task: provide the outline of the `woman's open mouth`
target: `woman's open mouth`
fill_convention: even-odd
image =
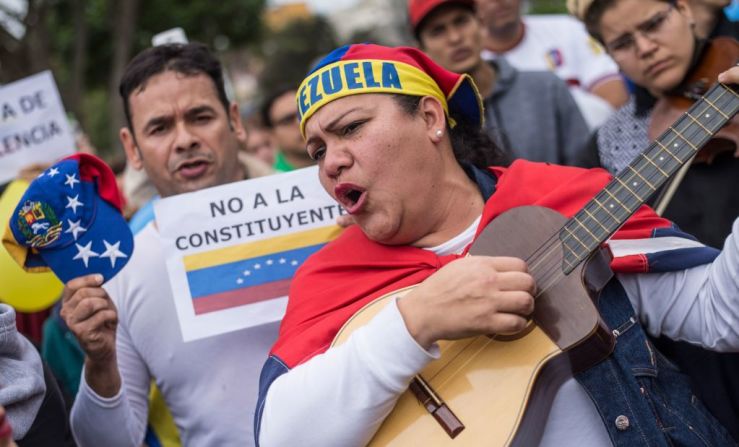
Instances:
[[[367,194],[365,189],[353,184],[347,183],[341,183],[335,187],[334,192],[336,198],[349,214],[355,214],[361,211],[366,201]]]

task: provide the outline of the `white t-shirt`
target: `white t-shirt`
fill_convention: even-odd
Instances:
[[[567,83],[574,98],[591,128],[599,126],[614,111],[608,102],[589,92],[601,82],[620,77],[618,66],[606,53],[599,43],[589,36],[582,23],[574,18],[566,15],[535,15],[523,17],[525,29],[521,42],[510,50],[500,53],[483,50],[483,58],[488,59],[503,56],[512,65],[521,71],[551,71]]]
[[[186,343],[182,339],[158,234],[152,222],[136,235],[134,253],[128,265],[104,287],[118,308],[117,358],[123,386],[119,394],[111,398],[102,398],[92,391],[83,379],[71,413],[72,430],[80,446],[128,447],[141,445],[145,434],[148,411],[148,396],[151,378],[155,380],[171,412],[185,446],[248,446],[254,444],[252,420],[256,403],[259,373],[278,332],[278,323],[251,328]]]

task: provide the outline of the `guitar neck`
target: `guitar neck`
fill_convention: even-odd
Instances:
[[[690,161],[705,143],[734,116],[739,108],[739,95],[728,85],[716,84],[668,129],[654,141],[574,216],[566,222],[558,234],[564,250],[563,271],[568,274],[606,240],[684,164]]]

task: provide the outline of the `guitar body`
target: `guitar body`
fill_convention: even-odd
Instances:
[[[629,217],[683,165],[693,158],[704,144],[733,118],[739,109],[739,95],[735,87],[718,83],[710,88],[689,110],[616,176],[578,212],[569,219],[549,209],[532,206],[515,208],[499,216],[485,228],[469,250],[471,255],[510,256],[525,259],[538,288],[532,322],[520,334],[485,336],[440,342],[441,356],[415,376],[369,444],[378,446],[480,446],[537,445],[555,393],[563,380],[607,357],[615,346],[615,338],[600,318],[595,302],[597,294],[612,276],[609,266],[610,259],[600,247]],[[342,343],[358,328],[367,323],[391,300],[410,291],[412,287],[384,296],[367,305],[346,323],[334,339],[334,345]]]
[[[607,259],[597,255],[562,278],[537,297],[532,324],[520,334],[494,337],[481,336],[458,340],[440,342],[441,357],[428,365],[420,374],[465,427],[455,437],[450,436],[411,392],[407,391],[401,395],[392,413],[386,418],[369,445],[376,446],[473,446],[534,445],[540,437],[552,399],[562,381],[571,376],[573,371],[593,365],[607,356],[613,350],[614,338],[599,317],[592,295],[611,277]],[[567,218],[547,208],[529,206],[513,209],[493,220],[471,247],[471,255],[512,256],[526,259],[553,235],[557,235]],[[391,300],[412,290],[415,285],[384,296],[368,304],[344,325],[334,340],[334,345],[341,344],[358,328],[366,324]],[[553,244],[554,253],[540,269],[542,276],[534,275],[540,288],[549,280],[552,269],[562,272],[561,243]]]

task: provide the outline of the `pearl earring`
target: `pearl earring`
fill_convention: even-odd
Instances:
[[[435,133],[436,137],[441,138],[443,134],[443,131],[441,129],[437,129]]]

